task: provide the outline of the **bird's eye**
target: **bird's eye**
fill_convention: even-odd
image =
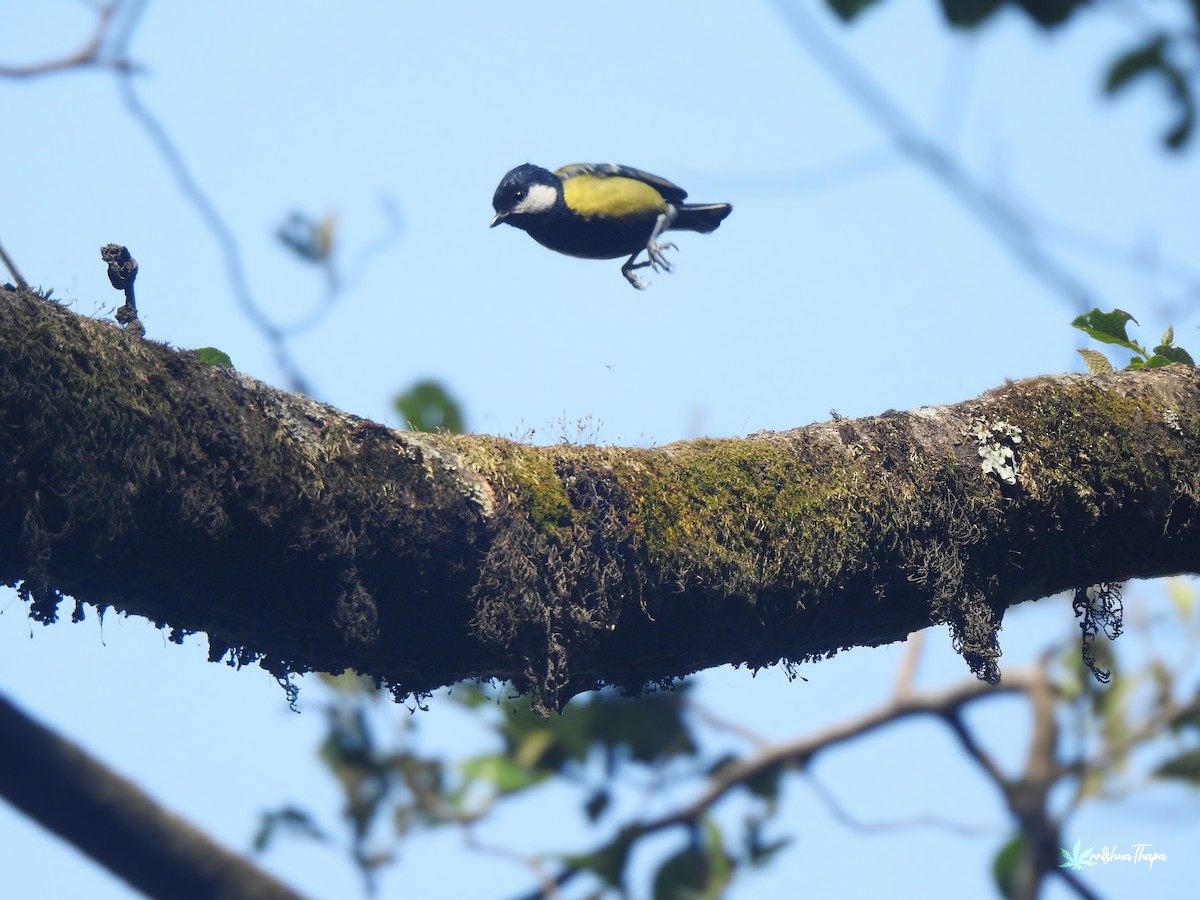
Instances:
[[[515,193],[515,199],[520,200],[524,198],[525,194],[525,190],[517,190]]]

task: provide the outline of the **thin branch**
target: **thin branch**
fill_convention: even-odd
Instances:
[[[993,834],[994,828],[986,826],[975,826],[935,816],[918,816],[907,819],[888,821],[864,821],[853,816],[842,806],[833,793],[817,779],[809,775],[808,782],[810,788],[816,793],[832,816],[849,829],[863,833],[883,833],[921,828],[939,829],[965,837],[977,837]]]
[[[284,333],[261,310],[253,299],[246,277],[240,249],[232,231],[191,173],[181,153],[160,121],[142,102],[135,88],[130,73],[121,71],[118,78],[118,85],[122,99],[129,113],[143,128],[155,146],[180,190],[197,212],[212,235],[225,262],[226,272],[236,300],[243,313],[265,337],[274,355],[276,363],[284,373],[294,391],[307,394],[311,393],[302,372],[287,348]],[[130,6],[129,20],[131,24],[122,38],[122,47],[132,34],[132,25],[144,10],[146,0],[133,0]]]
[[[0,261],[2,261],[16,282],[17,286],[23,289],[28,289],[28,284],[20,273],[15,264],[5,251],[2,244],[0,244]]]
[[[123,5],[120,0],[98,7],[96,23],[91,38],[78,50],[61,58],[23,66],[0,65],[0,77],[15,79],[27,79],[81,68],[102,67],[125,73],[136,71],[136,67],[121,53],[111,54],[104,52],[113,46],[114,22]]]
[[[718,715],[711,710],[689,697],[684,697],[682,702],[684,707],[700,720],[713,729],[738,736],[749,743],[760,748],[768,746],[769,742],[761,735],[742,724]]]
[[[1043,249],[1026,221],[998,195],[978,182],[957,161],[923,133],[853,59],[831,40],[804,9],[804,5],[786,0],[771,0],[777,12],[797,39],[828,74],[875,123],[888,134],[898,149],[935,178],[987,228],[1023,267],[1080,312],[1096,306],[1093,290]]]
[[[479,840],[472,830],[465,829],[464,842],[469,849],[513,862],[530,871],[541,885],[539,896],[551,900],[560,896],[559,883],[552,874],[547,871],[543,863],[535,857],[531,857],[502,846],[487,844]]]
[[[727,793],[751,779],[783,765],[805,766],[820,752],[906,718],[919,715],[945,716],[982,697],[1026,692],[1035,676],[1028,669],[1006,672],[1003,684],[993,686],[979,681],[968,681],[943,691],[920,694],[894,700],[873,711],[815,734],[773,746],[751,759],[730,764],[713,777],[707,790],[685,807],[637,827],[641,833],[647,833],[675,825],[694,821]]]
[[[1200,697],[1185,703],[1172,702],[1165,704],[1153,715],[1146,718],[1139,727],[1131,730],[1122,740],[1113,742],[1099,752],[1087,758],[1082,757],[1061,767],[1064,773],[1079,776],[1088,771],[1104,770],[1116,766],[1141,745],[1162,732],[1170,723],[1179,719],[1200,715]]]
[[[896,685],[895,696],[901,698],[911,696],[916,675],[921,659],[924,643],[924,632],[916,632],[908,637],[904,646],[903,656],[895,678]]]
[[[1101,896],[1095,893],[1083,883],[1075,873],[1065,868],[1056,868],[1049,873],[1059,877],[1083,900],[1102,900]]]
[[[1026,212],[1027,219],[1037,225],[1038,229],[1053,241],[1102,263],[1121,267],[1147,277],[1169,279],[1186,292],[1200,295],[1200,270],[1179,259],[1135,246],[1130,247],[1109,239],[1090,233],[1085,230],[1057,222],[1042,214],[1034,212]]]
[[[995,762],[983,749],[978,743],[961,718],[960,710],[954,710],[946,715],[945,722],[958,739],[967,755],[979,765],[993,782],[1003,790],[1009,781]]]
[[[644,822],[627,825],[621,831],[619,840],[631,844],[652,833],[695,822],[727,794],[757,777],[786,766],[803,768],[821,752],[912,716],[933,715],[950,720],[964,706],[977,700],[1002,694],[1027,692],[1037,677],[1037,673],[1027,669],[1006,672],[1004,683],[994,686],[978,681],[968,681],[945,690],[896,698],[875,710],[817,733],[779,744],[770,745],[751,758],[732,762],[719,770],[711,777],[707,788],[689,803],[672,812]],[[555,885],[560,886],[580,872],[579,866],[569,865],[554,878]]]
[[[28,717],[4,697],[0,695],[0,796],[149,897],[177,900],[213,900],[224,897],[251,897],[257,900],[299,900],[301,896],[156,803],[140,789],[67,740]]]

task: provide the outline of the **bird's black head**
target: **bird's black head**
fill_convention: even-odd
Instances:
[[[562,191],[560,179],[549,170],[527,163],[510,170],[505,176],[494,193],[493,206],[496,214],[491,223],[492,228],[505,221],[520,227],[521,222],[549,211],[561,201]]]

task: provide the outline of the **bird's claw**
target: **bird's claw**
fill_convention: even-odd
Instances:
[[[639,290],[645,290],[648,285],[644,283],[634,274],[633,269],[648,265],[644,263],[633,266],[632,259],[621,268],[622,274],[629,282],[633,287]]]
[[[668,249],[674,250],[678,249],[676,245],[669,242],[660,244],[651,242],[647,247],[648,261],[650,266],[656,271],[664,271],[668,272],[672,271],[672,266],[665,256],[664,251]]]
[[[664,271],[671,272],[673,267],[664,255],[664,250],[678,250],[675,244],[669,242],[659,243],[655,240],[658,234],[657,229],[646,246],[647,260],[635,264],[634,260],[640,252],[629,259],[621,269],[622,273],[632,286],[643,291],[648,285],[644,283],[634,275],[634,270],[641,268],[649,267],[656,272]]]

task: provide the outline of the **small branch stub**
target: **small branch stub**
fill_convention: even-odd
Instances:
[[[108,265],[108,276],[113,288],[125,292],[125,304],[115,312],[115,319],[127,330],[134,330],[139,336],[145,332],[138,318],[134,292],[134,284],[138,271],[138,264],[124,245],[108,244],[101,248],[101,257]]]

